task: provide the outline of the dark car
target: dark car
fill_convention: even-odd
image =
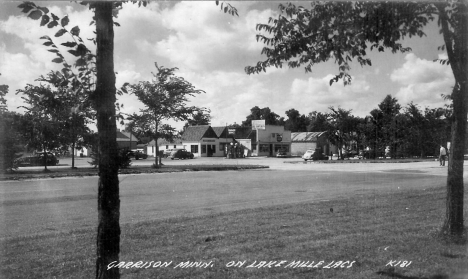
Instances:
[[[131,158],[135,158],[135,160],[143,159],[147,159],[148,157],[148,155],[139,150],[135,150],[137,151],[129,151],[128,156]]]
[[[35,155],[27,156],[20,158],[19,158],[15,161],[17,166],[21,167],[32,166],[43,166],[44,164],[44,159],[45,153],[43,152],[39,152],[41,153],[36,153]],[[59,161],[56,156],[52,153],[51,152],[47,152],[47,166],[56,166],[59,162]]]
[[[170,155],[168,156],[172,159],[170,160],[174,160],[175,158],[180,159],[193,159],[194,157],[194,155],[190,152],[185,149],[173,149]]]
[[[328,156],[327,156],[322,153],[320,148],[318,148],[314,150],[312,149],[307,150],[302,157],[305,161],[310,160],[314,160],[312,161],[319,160],[328,160]]]

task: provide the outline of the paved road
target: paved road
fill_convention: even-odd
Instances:
[[[242,171],[169,173],[146,175],[120,175],[121,201],[121,222],[126,223],[167,218],[178,216],[192,216],[279,204],[326,200],[365,193],[399,191],[406,189],[421,189],[445,186],[447,168],[439,167],[436,162],[389,164],[305,164],[297,159],[257,158],[233,160],[218,158],[202,158],[193,160],[173,161],[165,161],[166,164],[195,164],[199,163],[228,164],[267,164],[271,168],[266,170]],[[38,233],[52,233],[96,226],[97,220],[96,210],[97,204],[96,194],[97,177],[80,178],[43,179],[22,181],[8,181],[0,182],[0,196],[2,200],[0,214],[0,238]],[[151,164],[150,159],[139,162]]]

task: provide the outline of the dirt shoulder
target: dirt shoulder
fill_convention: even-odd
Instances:
[[[65,168],[51,168],[46,171],[43,168],[39,169],[19,169],[12,172],[4,173],[0,173],[0,181],[33,179],[50,178],[73,177],[96,176],[98,175],[98,169],[91,167],[81,167],[73,169],[70,167]],[[187,172],[192,171],[219,171],[236,170],[259,169],[269,168],[268,166],[256,165],[173,165],[167,166],[163,165],[160,169],[156,169],[149,166],[133,166],[129,168],[119,170],[119,174],[133,174],[156,173]]]

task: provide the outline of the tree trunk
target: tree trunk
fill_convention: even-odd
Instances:
[[[452,140],[449,156],[447,184],[446,217],[442,229],[443,234],[453,237],[462,237],[464,229],[463,210],[464,204],[464,192],[463,169],[465,146],[468,94],[468,65],[467,61],[468,51],[468,12],[466,4],[459,4],[457,13],[452,15],[452,19],[458,23],[454,26],[454,32],[455,36],[451,36],[448,30],[448,17],[444,10],[443,6],[439,4],[438,7],[440,12],[441,24],[445,42],[447,47],[447,53],[450,61],[450,65],[454,74],[456,83],[452,92],[453,107],[452,130],[451,134]]]
[[[466,104],[467,98],[467,86],[460,86],[460,90],[454,89],[453,98],[454,108],[453,112],[452,129],[451,137],[452,141],[449,154],[447,185],[446,216],[441,233],[451,236],[460,236],[463,234],[464,226],[463,216],[464,200],[464,191],[463,170],[465,146],[465,141],[467,114]]]
[[[157,120],[155,120],[155,126],[156,128],[154,140],[155,142],[155,150],[156,148],[155,159],[154,168],[160,168],[160,161],[159,146],[157,140],[158,142],[159,136],[158,129],[159,125],[159,121]]]
[[[75,166],[74,162],[75,164],[74,159],[75,144],[75,143],[73,140],[72,147],[72,167],[70,168],[74,169],[75,168],[74,164]]]
[[[160,163],[159,165],[160,160],[159,147],[157,143],[157,138],[155,139],[156,143],[156,151],[155,162],[154,167],[156,168],[160,168]]]
[[[48,171],[47,166],[47,154],[45,146],[43,146],[43,150],[44,160],[43,158],[44,166],[44,172],[47,172]]]
[[[116,95],[114,65],[113,59],[114,43],[114,37],[112,13],[113,2],[95,2],[96,36],[97,47],[96,66],[97,73],[96,82],[96,90],[92,97],[97,113],[97,124],[99,139],[99,170],[98,193],[98,220],[97,243],[96,278],[120,278],[119,268],[114,268],[108,269],[107,266],[114,261],[119,261],[120,233],[121,233],[119,224],[120,208],[118,170],[118,157],[116,137],[116,126],[115,107]]]

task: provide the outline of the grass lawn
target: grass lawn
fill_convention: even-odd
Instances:
[[[441,224],[445,210],[445,187],[420,191],[403,191],[387,194],[368,192],[351,198],[313,203],[303,203],[232,212],[193,218],[177,218],[122,226],[121,249],[120,260],[126,263],[133,262],[135,267],[121,269],[122,278],[440,278],[468,278],[468,253],[466,244],[449,244],[434,236]],[[77,230],[71,232],[57,233],[39,232],[35,236],[1,239],[2,253],[0,278],[92,278],[94,274],[95,244],[95,230]],[[202,263],[208,266],[182,268],[179,264],[186,261]],[[170,263],[168,267],[154,267],[159,261]],[[400,262],[396,268],[386,265],[391,261],[393,266]],[[241,267],[229,266],[238,263]]]

